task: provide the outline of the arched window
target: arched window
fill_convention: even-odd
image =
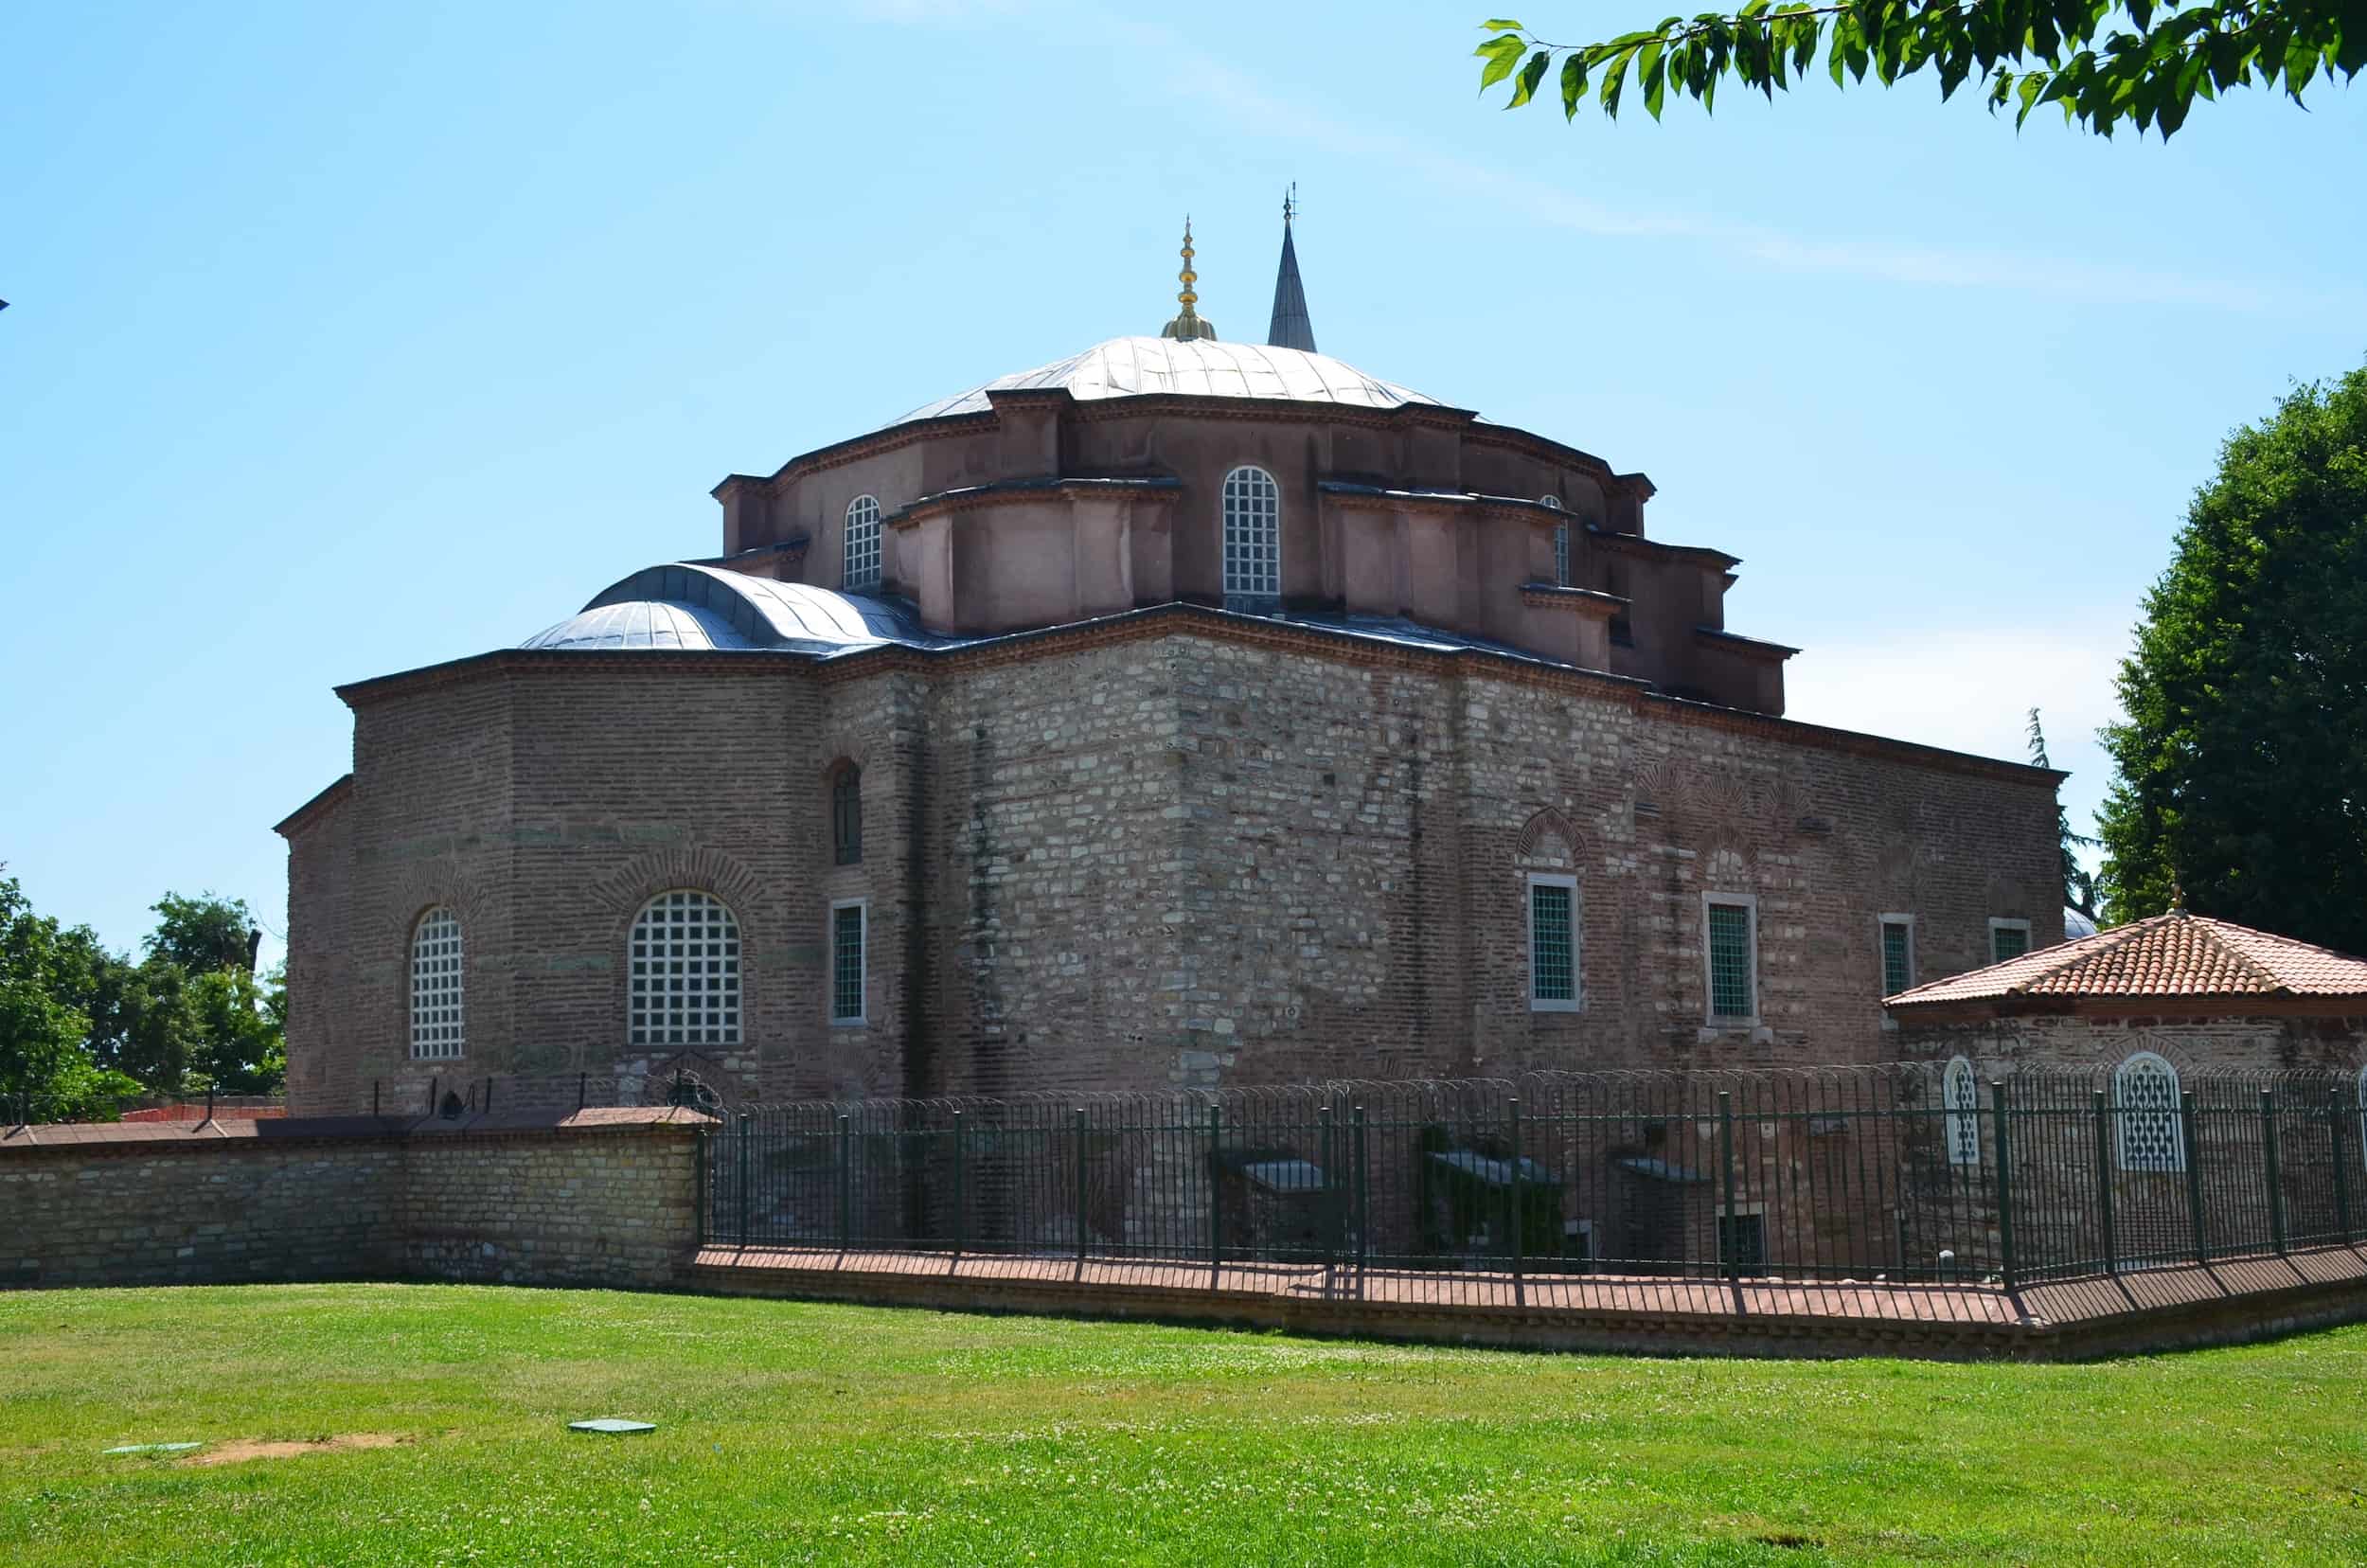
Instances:
[[[740,935],[732,910],[704,891],[674,890],[657,896],[643,908],[632,926],[629,946],[629,1042],[635,1045],[735,1045],[740,1042]]]
[[[832,773],[830,780],[830,811],[835,864],[844,865],[860,864],[863,858],[863,823],[860,767],[851,762],[842,762]]]
[[[1570,526],[1566,522],[1556,526],[1552,539],[1555,572],[1555,580],[1557,586],[1568,587],[1572,585],[1570,566]],[[1564,510],[1563,503],[1557,495],[1549,493],[1539,497],[1539,504],[1557,512]]]
[[[1223,590],[1228,609],[1270,608],[1279,597],[1279,491],[1275,479],[1262,469],[1242,466],[1228,473],[1223,483]]]
[[[847,592],[863,592],[878,588],[881,576],[881,505],[875,497],[863,493],[848,504],[845,519],[842,586]]]
[[[459,1059],[465,1051],[463,1009],[464,978],[461,925],[454,912],[439,905],[424,912],[414,926],[410,954],[411,1012],[410,1017],[411,1056],[418,1060]]]
[[[2177,1070],[2165,1059],[2152,1052],[2139,1052],[2127,1058],[2114,1073],[2114,1098],[2121,1168],[2131,1171],[2174,1172],[2184,1170],[2186,1156],[2180,1116],[2180,1096]]]
[[[2362,1164],[2367,1166],[2367,1066],[2362,1066],[2358,1076],[2355,1094],[2355,1103],[2358,1112]]]
[[[1973,1066],[1967,1057],[1957,1056],[1948,1062],[1943,1080],[1947,1145],[1950,1165],[1978,1167],[1980,1160],[1979,1091]]]

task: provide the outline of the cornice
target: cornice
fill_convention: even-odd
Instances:
[[[1537,582],[1522,584],[1521,593],[1523,603],[1534,607],[1558,609],[1608,621],[1627,612],[1632,602],[1629,598],[1598,591]]]
[[[1162,504],[1173,503],[1182,489],[1181,481],[1170,477],[1123,477],[1048,476],[995,482],[939,492],[919,498],[883,520],[886,527],[906,528],[928,517],[1038,500],[1049,494],[1070,498],[1117,495]]]
[[[1692,629],[1695,639],[1710,641],[1740,655],[1780,664],[1801,651],[1797,648],[1751,637],[1720,629],[1698,625]]]
[[[341,804],[351,794],[355,776],[349,772],[329,784],[274,826],[274,831],[283,836],[291,836],[316,817]]]

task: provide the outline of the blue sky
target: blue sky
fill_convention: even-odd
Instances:
[[[1300,249],[1318,341],[1352,365],[1652,474],[1651,532],[1745,557],[1729,624],[1806,649],[1790,668],[1796,717],[2015,757],[2026,707],[2042,705],[2079,821],[2103,793],[2096,727],[2139,600],[2221,437],[2301,379],[2340,372],[2367,355],[2367,216],[2355,193],[2367,145],[2367,93],[2319,88],[2310,114],[2255,93],[2198,111],[2176,142],[2092,139],[2036,118],[2025,133],[1931,88],[1805,94],[1611,124],[1475,100],[1478,6],[1116,8],[1079,4],[805,6],[715,0],[681,5],[20,7],[0,37],[0,519],[8,611],[0,619],[0,854],[42,907],[131,946],[165,889],[242,895],[280,928],[286,862],[270,825],[347,768],[350,724],[330,685],[515,643],[637,565],[720,547],[711,484],[875,424],[933,398],[1167,318],[1181,215],[1194,215],[1205,312],[1228,336],[1263,337],[1285,183],[1301,183]],[[1564,3],[1526,17],[1554,35],[1647,24],[1659,11]]]

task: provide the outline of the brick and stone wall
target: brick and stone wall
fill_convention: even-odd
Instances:
[[[663,1113],[596,1111],[540,1125],[265,1122],[15,1129],[0,1133],[0,1288],[420,1277],[562,1285],[658,1286],[672,1282],[695,1242],[695,1119]]]
[[[742,928],[742,1041],[692,1047],[690,1068],[732,1099],[1176,1087],[1611,1067],[1726,1068],[1875,1061],[1896,1054],[1880,1020],[1879,916],[1911,913],[1922,978],[1985,962],[1990,918],[2029,919],[2037,944],[2060,940],[2053,774],[1669,699],[1611,678],[1349,640],[1180,607],[1159,616],[932,657],[891,649],[823,663],[739,654],[522,654],[393,682],[358,696],[355,779],[291,818],[291,1102],[298,1115],[421,1104],[429,1077],[592,1073],[604,1098],[659,1093],[678,1052],[625,1042],[625,942],[642,902],[674,886],[708,890],[732,907]],[[460,913],[466,953],[467,1055],[438,1063],[408,1056],[405,953],[418,913],[439,902]],[[1577,878],[1582,1008],[1537,1012],[1527,1006],[1526,876],[1540,870]],[[1712,891],[1756,900],[1758,1018],[1714,1025],[1706,1015],[1702,895]],[[870,922],[864,1021],[833,1024],[827,985],[830,901],[863,899]],[[841,866],[830,853],[827,778],[839,762],[862,767],[863,858]]]

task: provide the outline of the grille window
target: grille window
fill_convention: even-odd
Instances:
[[[411,1001],[410,1032],[411,1056],[422,1060],[454,1059],[464,1055],[463,997],[464,983],[461,924],[449,908],[436,907],[423,914],[415,926],[410,953]]]
[[[2176,1172],[2185,1169],[2185,1154],[2180,1115],[2180,1096],[2177,1070],[2164,1059],[2151,1052],[2141,1052],[2127,1059],[2114,1075],[2114,1096],[2121,1167],[2129,1171]]]
[[[1913,983],[1912,953],[1912,926],[1905,920],[1884,920],[1880,925],[1883,996],[1892,996],[1910,989]]]
[[[1223,590],[1229,608],[1263,608],[1279,598],[1279,491],[1274,478],[1260,468],[1243,467],[1227,473],[1222,490],[1223,551]]]
[[[1532,878],[1529,887],[1531,1007],[1541,1010],[1574,1007],[1578,999],[1575,878]]]
[[[2008,921],[1993,920],[1991,924],[1992,962],[2002,962],[2021,955],[2029,951],[2031,943],[2029,924],[2025,921]]]
[[[1978,1085],[1970,1061],[1959,1056],[1949,1062],[1944,1078],[1945,1130],[1949,1161],[1954,1166],[1977,1166],[1981,1162]]]
[[[1755,1016],[1753,911],[1748,904],[1712,902],[1707,907],[1710,1009],[1715,1018],[1738,1020]]]
[[[860,768],[848,762],[841,766],[831,777],[830,797],[835,863],[841,865],[860,864],[863,858],[863,824]]]
[[[634,1045],[739,1044],[741,1039],[740,936],[735,917],[727,907],[704,892],[681,890],[661,894],[645,907],[633,924],[629,943],[628,1040]]]
[[[876,498],[865,493],[852,501],[845,511],[842,585],[848,592],[861,592],[878,588],[881,575],[881,505]]]
[[[833,1024],[862,1024],[865,1016],[866,907],[858,901],[832,905],[831,959],[831,1004]]]

